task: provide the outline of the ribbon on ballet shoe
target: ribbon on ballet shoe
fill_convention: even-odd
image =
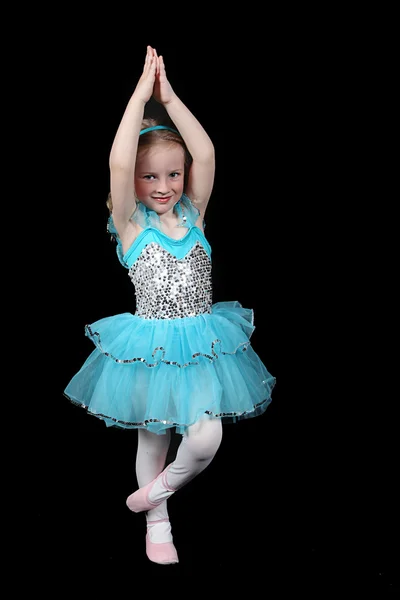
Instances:
[[[172,493],[176,491],[176,489],[169,486],[166,476],[171,466],[171,464],[164,469],[160,475],[161,477],[162,486],[164,487],[167,492],[171,492]]]

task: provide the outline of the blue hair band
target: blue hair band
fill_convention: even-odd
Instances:
[[[177,130],[167,126],[161,125],[155,125],[157,126],[152,126],[141,130],[139,133],[139,135],[155,130],[159,130],[162,129],[171,131],[180,135],[178,131]]]

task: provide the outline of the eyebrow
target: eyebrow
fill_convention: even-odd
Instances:
[[[152,171],[148,171],[142,170],[144,171],[138,171],[138,174],[155,174],[158,172]],[[168,170],[170,173],[175,172],[180,172],[184,170],[185,169],[179,168],[175,168],[177,169],[172,169]]]

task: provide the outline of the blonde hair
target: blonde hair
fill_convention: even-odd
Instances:
[[[165,129],[164,129],[150,131],[143,135],[139,135],[138,144],[138,154],[149,148],[159,141],[175,143],[179,144],[184,149],[184,188],[186,188],[189,170],[190,166],[192,162],[192,158],[182,137],[178,133]],[[142,120],[141,129],[166,124],[154,118],[146,118]],[[106,204],[111,215],[113,206],[112,201],[111,192],[109,192],[107,197]],[[174,127],[173,123],[171,126]]]

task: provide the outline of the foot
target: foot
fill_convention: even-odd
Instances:
[[[173,541],[169,519],[161,519],[157,521],[147,521],[146,548],[146,554],[150,561],[160,564],[175,564],[179,562],[178,556]]]
[[[134,512],[142,512],[151,510],[158,506],[165,500],[169,498],[175,490],[169,487],[166,479],[167,467],[160,475],[148,484],[140,488],[128,497],[126,501],[128,508]]]

